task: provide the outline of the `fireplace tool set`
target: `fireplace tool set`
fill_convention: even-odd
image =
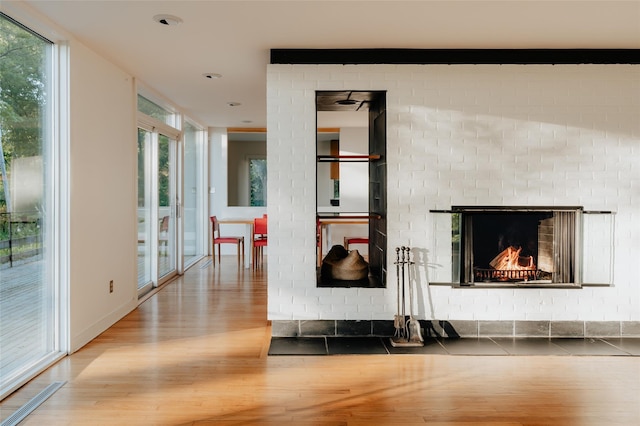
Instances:
[[[424,346],[424,341],[422,335],[419,321],[413,317],[413,289],[411,281],[411,265],[415,264],[410,259],[410,248],[404,246],[400,247],[396,247],[396,263],[397,289],[397,315],[394,316],[394,325],[395,331],[394,335],[390,340],[391,345],[395,347],[409,347]],[[407,288],[409,297],[409,317],[407,320],[405,309]]]

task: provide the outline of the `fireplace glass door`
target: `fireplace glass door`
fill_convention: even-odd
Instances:
[[[576,211],[522,211],[506,209],[497,210],[487,209],[476,211],[461,211],[462,261],[463,282],[470,283],[478,282],[545,283],[575,283],[576,241]]]

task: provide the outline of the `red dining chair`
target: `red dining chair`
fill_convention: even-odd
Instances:
[[[353,244],[369,244],[369,240],[368,238],[360,237],[344,237],[344,246],[346,250],[349,250],[349,246]]]
[[[215,215],[210,217],[212,225],[213,264],[215,268],[216,246],[218,246],[218,261],[221,262],[221,244],[236,244],[238,249],[238,259],[242,260],[240,264],[241,266],[244,262],[244,236],[224,236],[224,237],[220,235],[219,223]]]
[[[263,216],[262,218],[254,218],[253,243],[252,251],[253,259],[253,264],[254,268],[257,268],[258,262],[258,257],[259,257],[261,265],[263,260],[263,248],[267,246],[268,238],[267,217]]]

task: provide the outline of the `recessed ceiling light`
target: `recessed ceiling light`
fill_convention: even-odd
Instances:
[[[222,75],[217,73],[207,73],[203,74],[204,77],[210,79],[218,79],[222,77]]]
[[[183,21],[182,19],[176,16],[164,14],[154,15],[153,20],[163,25],[170,26],[181,24]]]
[[[242,104],[239,102],[235,102],[231,101],[233,102],[227,102],[227,105],[231,107],[234,107],[239,106]]]

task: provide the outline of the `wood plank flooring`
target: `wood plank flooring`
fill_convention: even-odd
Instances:
[[[239,269],[234,255],[215,268],[204,260],[164,288],[84,348],[54,365],[1,404],[0,413],[3,419],[53,381],[68,382],[22,423],[26,425],[343,425],[634,425],[640,424],[640,357],[590,356],[481,356],[419,355],[267,356],[270,339],[267,311],[266,270]]]

